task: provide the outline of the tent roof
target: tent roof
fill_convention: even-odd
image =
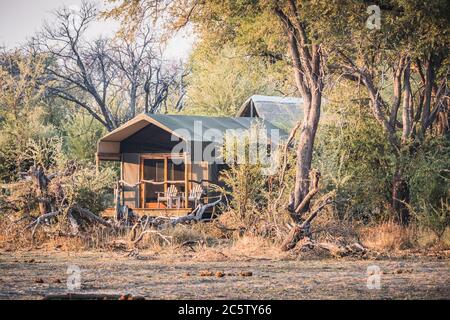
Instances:
[[[241,116],[247,111],[249,107],[253,105],[259,117],[273,124],[274,125],[283,129],[287,129],[293,127],[297,121],[303,117],[303,108],[302,110],[303,99],[294,97],[279,97],[273,96],[253,95],[243,103],[237,114],[238,118]]]
[[[209,129],[216,129],[225,134],[226,130],[231,129],[248,129],[252,124],[257,122],[256,118],[240,117],[236,118],[228,117],[211,117],[199,116],[177,115],[148,114],[142,113],[100,139],[101,142],[119,142],[129,137],[150,124],[154,124],[162,129],[175,134],[185,141],[200,141],[209,142],[208,137],[202,137],[197,130],[194,130],[196,123],[201,123],[202,133]],[[262,121],[269,134],[271,129],[280,129],[269,122],[262,120],[258,120]],[[286,137],[286,133],[281,130],[280,134],[280,138]]]

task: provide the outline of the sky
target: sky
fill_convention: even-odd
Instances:
[[[66,6],[70,8],[78,8],[83,0],[0,0],[0,46],[6,47],[7,49],[11,49],[24,43],[40,29],[45,20],[51,21],[52,16],[51,12],[56,9],[62,6]],[[185,61],[189,55],[195,38],[187,32],[178,32],[169,42],[164,56],[168,59],[179,60]],[[94,24],[90,30],[89,36],[95,36],[99,35],[108,36],[113,35],[119,25],[117,21],[102,21]],[[97,2],[101,5],[101,0]]]

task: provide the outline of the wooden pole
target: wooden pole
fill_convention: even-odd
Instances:
[[[188,179],[189,181],[188,167],[190,163],[189,159],[188,158],[188,154],[186,153],[184,153],[185,174],[185,208],[188,208],[189,203],[188,199],[189,191],[189,186]]]

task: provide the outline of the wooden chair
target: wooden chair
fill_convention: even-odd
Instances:
[[[178,191],[175,185],[171,185],[167,188],[167,192],[158,192],[157,201],[157,207],[160,208],[160,203],[161,201],[165,201],[167,202],[167,206],[168,208],[172,208],[173,202],[175,199],[178,210],[180,207],[181,198],[178,193]]]
[[[194,208],[196,208],[198,204],[199,203],[204,190],[200,184],[196,184],[189,192],[187,201],[194,202]]]

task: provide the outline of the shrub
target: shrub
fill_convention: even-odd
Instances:
[[[66,127],[66,140],[67,154],[71,159],[84,160],[94,160],[94,156],[96,151],[97,142],[105,133],[104,127],[97,121],[91,117],[81,113],[79,113],[72,117]]]
[[[229,197],[229,205],[231,213],[236,222],[246,227],[252,226],[261,218],[261,214],[265,209],[267,205],[267,200],[265,196],[266,178],[262,173],[261,165],[243,164],[235,164],[230,166],[228,170],[222,171],[221,181],[226,184],[226,193]]]
[[[341,103],[337,104],[330,103],[324,117],[322,125],[318,133],[314,158],[314,165],[322,174],[322,181],[325,191],[336,190],[336,206],[338,217],[342,219],[347,218],[360,220],[368,222],[382,218],[385,208],[389,206],[389,197],[394,162],[389,155],[389,147],[379,126],[364,103],[361,105],[345,100]]]
[[[424,203],[416,217],[418,221],[420,226],[428,229],[434,233],[438,241],[441,241],[447,229],[450,225],[450,205],[448,199],[441,199],[441,206],[435,207],[431,204],[426,204]]]
[[[424,143],[422,148],[417,151],[417,155],[410,164],[409,171],[411,172],[409,180],[411,195],[411,208],[417,218],[419,225],[432,231],[440,241],[446,229],[450,224],[450,177],[449,173],[450,163],[450,144],[448,140],[444,138],[433,137]]]

